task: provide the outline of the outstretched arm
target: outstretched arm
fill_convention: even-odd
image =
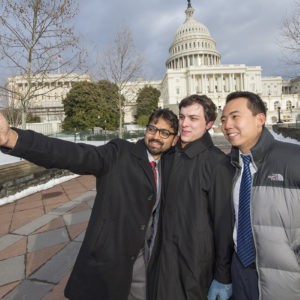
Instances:
[[[18,137],[18,136],[17,132],[10,128],[8,123],[2,113],[0,113],[0,146],[6,147],[9,148],[14,148],[14,147],[16,144]]]

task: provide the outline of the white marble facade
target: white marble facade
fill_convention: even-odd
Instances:
[[[28,111],[31,112],[40,117],[42,123],[55,122],[62,122],[65,116],[64,114],[62,101],[66,96],[68,92],[76,82],[83,81],[90,81],[92,80],[90,76],[85,74],[81,75],[74,73],[69,74],[49,74],[42,76],[36,76],[32,78],[33,91],[36,96],[30,100],[28,107]],[[18,99],[18,95],[24,95],[27,90],[28,81],[22,76],[9,77],[7,83],[9,90],[15,91],[15,94],[9,94],[9,106],[20,107],[21,103]]]

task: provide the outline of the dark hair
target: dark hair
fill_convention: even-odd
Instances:
[[[266,108],[264,103],[260,97],[260,96],[254,93],[245,91],[236,91],[238,92],[233,92],[229,94],[226,98],[226,104],[232,100],[236,99],[237,98],[245,98],[249,101],[247,101],[247,106],[254,116],[258,114],[263,113],[265,116],[266,114]]]
[[[182,107],[186,107],[196,103],[200,104],[203,108],[206,122],[207,123],[211,121],[215,121],[217,115],[216,111],[217,107],[216,106],[210,98],[205,95],[198,95],[194,94],[185,98],[180,102],[179,107],[179,111],[180,111]]]
[[[167,109],[159,109],[154,111],[149,118],[148,124],[150,124],[152,121],[155,125],[157,123],[160,118],[161,118],[170,123],[171,128],[173,129],[175,134],[177,135],[178,131],[178,119],[174,112],[169,109],[165,108]]]

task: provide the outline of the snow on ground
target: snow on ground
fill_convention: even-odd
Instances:
[[[61,183],[72,179],[79,176],[80,175],[69,175],[71,176],[66,176],[59,178],[53,179],[49,181],[46,183],[35,186],[30,187],[22,191],[10,196],[6,197],[0,199],[0,206],[9,203],[14,202],[14,201],[27,196],[35,193],[41,191],[48,189],[56,185]]]
[[[21,198],[40,191],[48,189],[52,187],[65,181],[67,181],[78,176],[79,175],[72,175],[70,176],[66,176],[56,179],[51,180],[47,183],[31,187],[20,192],[14,195],[0,199],[0,205],[3,205],[7,203],[10,203]],[[16,162],[20,161],[20,158],[13,157],[9,155],[4,154],[0,151],[0,165]],[[285,138],[280,134],[275,133],[274,131],[270,130],[275,139],[282,141],[296,144],[300,144],[298,141],[290,138]],[[97,146],[102,145],[106,142],[100,141],[79,141],[77,142],[81,142]],[[213,135],[220,135],[223,133],[217,133],[209,132]]]
[[[80,175],[71,175],[69,176],[64,176],[60,178],[53,179],[44,184],[39,185],[30,187],[20,192],[10,196],[2,198],[0,198],[0,206],[14,201],[37,192],[48,189],[56,185],[61,183],[72,179]],[[11,163],[19,162],[21,159],[17,157],[15,157],[5,154],[0,151],[0,165],[3,165]],[[77,142],[85,143],[97,146],[102,145],[106,142],[100,141],[79,141]]]
[[[300,145],[300,142],[294,139],[287,137],[286,138],[281,135],[283,134],[278,134],[276,133],[272,130],[270,130],[270,131],[276,140],[279,140],[285,142],[296,144]]]

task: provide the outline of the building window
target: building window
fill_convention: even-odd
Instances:
[[[178,88],[176,88],[176,94],[179,95],[180,93],[180,89]]]
[[[274,103],[274,110],[277,110],[279,105],[279,102],[277,101],[275,102]]]
[[[286,104],[286,110],[289,110],[289,112],[292,108],[292,102],[291,101],[287,101]]]

